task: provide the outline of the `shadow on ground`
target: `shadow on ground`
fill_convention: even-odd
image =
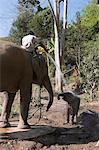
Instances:
[[[92,133],[87,133],[89,132],[84,131],[84,129],[76,127],[71,128],[55,127],[44,125],[38,125],[34,126],[31,126],[31,129],[21,130],[15,129],[15,127],[11,129],[9,128],[6,129],[6,131],[5,133],[3,129],[2,132],[0,127],[0,139],[5,140],[5,139],[12,140],[20,140],[33,141],[37,143],[41,143],[44,146],[49,146],[57,144],[57,145],[61,145],[78,144],[86,144],[90,142],[94,142],[98,140],[99,139],[99,135],[92,135]]]

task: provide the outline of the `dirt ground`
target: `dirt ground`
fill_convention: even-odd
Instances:
[[[99,133],[96,133],[95,135],[91,133],[89,133],[77,127],[77,125],[66,124],[65,122],[66,120],[66,114],[65,116],[66,110],[66,103],[63,101],[62,100],[58,101],[56,97],[54,98],[54,102],[52,106],[48,112],[46,112],[46,106],[48,102],[47,97],[48,96],[47,93],[44,93],[42,97],[42,100],[43,106],[41,110],[42,114],[41,118],[39,121],[40,111],[36,106],[35,108],[32,102],[30,106],[29,117],[28,121],[32,127],[35,126],[39,126],[39,127],[43,126],[43,129],[49,128],[53,128],[52,129],[53,132],[40,136],[34,137],[36,138],[29,137],[28,139],[24,139],[24,137],[20,139],[12,139],[4,138],[6,139],[1,138],[0,141],[0,150],[99,150],[99,147],[97,147],[95,146],[97,142],[99,139]],[[81,102],[80,111],[79,109],[79,114],[82,112],[88,110],[86,109],[90,109],[99,112],[99,102],[95,101],[90,103],[85,103]],[[17,122],[18,120],[18,115],[12,115],[10,119],[11,122]],[[23,132],[19,132],[20,135]],[[39,130],[36,131],[39,132]],[[24,133],[27,134],[27,132]]]

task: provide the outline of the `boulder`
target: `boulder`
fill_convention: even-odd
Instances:
[[[98,131],[99,129],[99,113],[96,112],[91,110],[87,110],[89,111],[82,112],[79,116],[77,120],[77,124],[81,126],[82,128],[83,126],[85,130],[90,131]]]

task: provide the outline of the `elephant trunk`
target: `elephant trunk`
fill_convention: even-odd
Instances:
[[[47,110],[46,110],[47,112],[50,108],[53,102],[53,91],[51,95],[50,94],[50,99],[48,105],[47,106]]]
[[[52,86],[50,81],[49,76],[46,76],[43,82],[44,87],[46,88],[49,94],[49,102],[47,106],[47,110],[45,111],[48,111],[53,103],[53,91]]]

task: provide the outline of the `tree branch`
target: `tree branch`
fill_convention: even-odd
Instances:
[[[55,21],[57,28],[58,26],[58,25],[56,17],[51,3],[50,0],[48,0],[51,13],[52,13],[53,18]]]

